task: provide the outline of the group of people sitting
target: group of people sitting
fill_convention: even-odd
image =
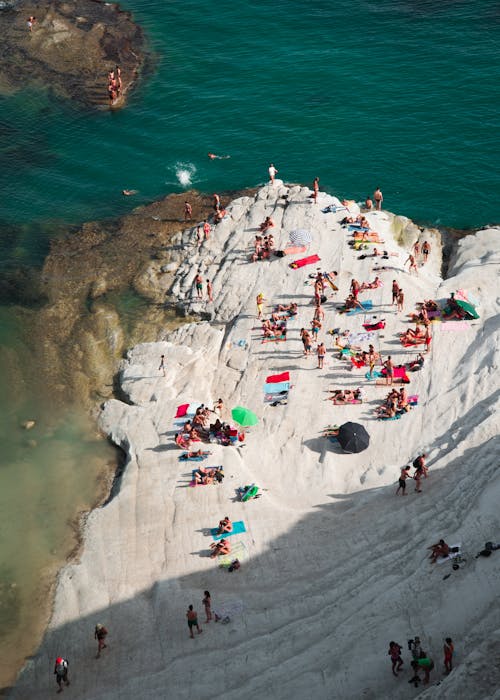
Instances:
[[[259,235],[256,235],[254,245],[254,252],[251,257],[253,263],[259,260],[269,259],[271,255],[275,250],[275,244],[274,237],[271,233],[263,236]]]
[[[362,402],[362,396],[363,396],[361,387],[354,390],[347,389],[341,390],[342,389],[330,390],[333,395],[324,400],[330,400],[336,404],[341,403],[345,403]]]
[[[357,225],[362,228],[370,229],[370,224],[367,218],[362,214],[360,214],[355,217],[344,217],[341,221],[341,225],[353,224]]]
[[[407,412],[411,409],[408,394],[405,388],[401,387],[399,390],[395,388],[391,390],[382,404],[374,410],[378,418],[382,418],[387,419],[394,418],[399,415],[400,416]]]
[[[411,329],[411,328],[404,332],[400,334],[400,340],[403,345],[410,345],[425,344],[427,349],[430,345],[431,339],[429,325],[424,326],[422,329],[417,322],[415,330]]]
[[[180,448],[188,450],[189,456],[196,456],[193,450],[193,446],[200,441],[209,442],[217,442],[223,445],[229,445],[238,434],[237,429],[227,423],[225,423],[220,419],[222,405],[222,401],[220,398],[211,410],[203,404],[196,409],[194,417],[186,420],[181,429],[175,436],[175,442]],[[213,418],[212,414],[216,414],[216,420],[212,422]]]
[[[275,339],[281,338],[282,339],[286,338],[287,328],[287,316],[272,313],[271,319],[266,319],[261,321],[262,326],[263,338],[266,339],[268,338]]]
[[[222,483],[224,476],[223,467],[213,467],[205,468],[201,467],[193,471],[193,477],[194,485],[201,485],[218,484]]]

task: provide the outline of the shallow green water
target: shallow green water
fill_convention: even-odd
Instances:
[[[497,60],[500,17],[497,4],[488,0],[445,2],[441,0],[319,0],[310,6],[296,0],[209,3],[198,0],[171,2],[130,0],[124,4],[144,27],[155,56],[155,71],[140,86],[126,109],[118,112],[87,112],[31,89],[0,99],[0,250],[3,270],[20,263],[40,265],[50,240],[77,222],[118,214],[168,192],[194,188],[207,192],[250,187],[266,181],[269,161],[275,162],[284,181],[309,182],[318,174],[322,187],[343,197],[363,198],[380,184],[388,208],[420,221],[462,228],[498,221],[499,154],[497,101],[500,68]],[[3,361],[0,370],[0,430],[3,446],[0,462],[0,585],[17,582],[20,621],[41,570],[68,548],[68,522],[79,507],[92,502],[98,465],[110,456],[105,446],[97,442],[77,415],[47,419],[43,383],[28,379],[33,357],[24,340],[27,330],[23,314],[5,304],[0,310],[0,334]],[[131,324],[143,307],[134,300],[123,299]],[[35,416],[38,426],[28,434],[19,428],[20,421]],[[232,155],[229,160],[208,160],[207,151]],[[140,194],[128,199],[120,195],[123,188],[138,189]],[[36,440],[37,447],[26,447],[26,439]],[[0,606],[0,618],[10,606]]]

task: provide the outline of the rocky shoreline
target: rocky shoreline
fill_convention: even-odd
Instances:
[[[151,59],[142,30],[132,19],[131,13],[122,10],[118,4],[89,0],[58,0],[54,2],[21,0],[21,2],[4,4],[0,9],[0,29],[2,36],[0,51],[2,74],[0,81],[0,93],[8,94],[32,86],[50,90],[59,98],[69,100],[83,107],[94,109],[110,108],[107,90],[107,73],[118,65],[121,69],[122,87],[121,96],[113,103],[114,108],[123,107]],[[27,21],[30,16],[36,17],[31,32],[28,28]]]
[[[194,681],[186,684],[193,653],[182,621],[182,607],[207,587],[240,612],[231,626],[202,634],[198,668],[208,679],[200,697],[253,697],[266,686],[278,698],[303,697],[305,682],[324,698],[337,686],[341,697],[357,697],[375,677],[381,695],[390,692],[392,678],[381,677],[378,649],[390,627],[400,638],[407,626],[404,612],[395,616],[394,601],[411,589],[419,615],[411,623],[435,639],[444,624],[457,624],[456,604],[440,598],[440,579],[430,577],[422,566],[420,548],[408,545],[407,524],[435,538],[434,519],[439,505],[439,530],[478,539],[476,503],[494,475],[490,455],[495,403],[490,375],[493,305],[481,295],[481,321],[460,335],[460,344],[435,325],[432,355],[412,386],[422,405],[394,425],[370,419],[364,406],[332,409],[367,421],[374,445],[360,460],[356,455],[337,455],[316,434],[327,419],[321,416],[317,405],[327,378],[341,379],[342,367],[335,365],[323,376],[301,357],[298,327],[309,320],[307,274],[290,269],[286,260],[248,264],[247,248],[264,213],[274,214],[282,243],[292,227],[309,225],[315,232],[322,263],[340,270],[339,285],[344,295],[353,272],[362,280],[372,276],[372,261],[354,256],[335,214],[325,221],[307,200],[308,188],[279,186],[233,201],[227,217],[200,250],[187,248],[194,234],[187,229],[170,241],[180,248],[175,273],[158,291],[162,297],[168,286],[190,314],[202,309],[193,292],[193,276],[200,267],[214,280],[215,302],[209,311],[215,323],[189,323],[156,343],[142,343],[128,352],[118,376],[124,400],[107,400],[101,416],[101,426],[127,454],[127,466],[115,498],[88,516],[80,558],[60,572],[54,616],[42,646],[22,675],[12,697],[25,698],[35,688],[51,691],[44,658],[55,649],[72,657],[74,670],[72,692],[75,697],[158,697],[167,686],[180,698],[194,696]],[[183,488],[189,475],[172,448],[172,417],[182,398],[211,402],[222,394],[230,405],[247,405],[263,417],[243,448],[210,447],[227,473],[227,484],[209,491]],[[453,280],[441,280],[439,240],[425,231],[434,248],[431,261],[416,278],[401,269],[408,246],[422,232],[407,219],[378,211],[369,216],[394,256],[389,271],[382,270],[385,286],[371,293],[376,311],[389,321],[382,341],[390,349],[402,320],[390,306],[390,279],[397,273],[403,278],[408,307],[423,296],[441,298],[458,285],[478,296],[476,261],[485,259],[495,232],[484,232],[466,241],[452,262]],[[252,562],[235,578],[222,573],[203,554],[203,529],[223,507],[245,519]],[[432,461],[432,485],[425,499],[387,508],[385,498],[394,481],[392,471],[421,445],[423,429]],[[301,312],[284,345],[262,345],[255,328],[255,294],[261,289],[272,303],[296,297]],[[485,628],[477,619],[478,605],[489,608],[487,585],[478,598],[465,593],[479,584],[471,568],[459,580],[463,625],[452,634],[475,638],[494,629],[495,619],[485,618]],[[292,372],[294,386],[287,407],[263,408],[260,385],[267,371]],[[103,671],[91,658],[89,631],[97,621],[108,624],[115,641]],[[254,481],[268,488],[264,498],[249,506],[230,503],[236,485]],[[481,537],[495,520],[492,497],[481,506]],[[222,664],[230,644],[234,657],[230,678],[207,671]],[[133,269],[132,279],[144,279],[144,270],[169,264],[165,256]],[[367,668],[339,672],[357,661],[348,638],[361,650]],[[160,352],[168,358],[168,381],[157,371]],[[461,487],[450,492],[450,468]],[[344,319],[351,329],[361,330],[361,320]],[[453,678],[442,681],[443,690],[455,688]],[[430,606],[436,597],[441,606],[439,617]],[[473,448],[477,469],[473,471],[468,454]],[[463,360],[460,347],[474,349]],[[481,574],[490,578],[496,571],[490,567]],[[284,476],[293,468],[293,486]],[[140,648],[148,659],[146,675]],[[474,393],[467,389],[473,375]],[[402,357],[409,351],[393,348]],[[388,551],[379,544],[391,541]]]

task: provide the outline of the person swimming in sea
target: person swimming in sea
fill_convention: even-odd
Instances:
[[[208,155],[209,158],[213,160],[216,159],[228,159],[232,156],[228,155],[218,155],[209,152]]]

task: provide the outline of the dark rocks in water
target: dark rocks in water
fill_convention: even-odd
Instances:
[[[36,308],[41,306],[45,301],[40,285],[40,270],[26,266],[20,266],[15,268],[4,270],[0,276],[0,302],[3,304],[18,304],[30,308]]]
[[[5,5],[0,15],[2,79],[0,85],[0,90],[5,93],[19,90],[29,85],[43,85],[59,96],[90,107],[110,106],[108,94],[108,73],[118,65],[121,70],[122,88],[121,95],[112,106],[117,107],[123,106],[128,92],[136,82],[146,60],[142,30],[132,22],[130,13],[121,10],[118,5],[91,0],[41,1],[29,4],[22,2],[5,7],[6,0],[0,0]],[[27,21],[32,14],[36,19],[32,31],[28,30]]]

